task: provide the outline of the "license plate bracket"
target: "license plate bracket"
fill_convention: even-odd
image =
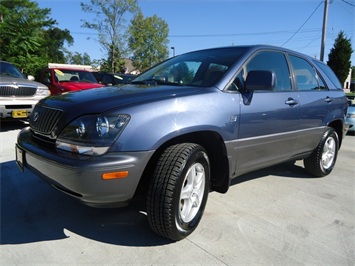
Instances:
[[[24,156],[25,152],[20,148],[16,145],[15,147],[16,153],[16,163],[22,172],[24,172]]]

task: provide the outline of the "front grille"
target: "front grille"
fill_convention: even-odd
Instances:
[[[0,97],[22,97],[20,96],[29,97],[35,95],[37,89],[38,88],[34,86],[15,84],[9,84],[7,85],[0,85]]]
[[[32,140],[37,143],[37,144],[41,146],[45,146],[47,148],[51,149],[55,149],[55,140],[43,135],[37,134],[36,134],[32,132]]]
[[[37,133],[48,135],[53,131],[62,113],[62,111],[60,110],[42,106],[38,105],[36,105],[30,117],[30,126],[33,131]]]

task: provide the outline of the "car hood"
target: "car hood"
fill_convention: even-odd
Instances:
[[[29,80],[27,79],[19,78],[11,76],[5,75],[1,75],[0,82],[1,85],[24,85],[29,86],[27,85],[38,87],[43,87],[47,88],[45,85],[38,82]]]
[[[160,99],[192,94],[201,91],[202,87],[194,87],[190,86],[186,87],[162,86],[128,85],[117,87],[106,87],[65,93],[61,95],[54,95],[46,98],[40,101],[40,105],[63,110],[65,114],[70,113],[74,113],[78,116],[82,114],[95,113],[103,113],[113,109],[122,108],[126,106],[144,102],[155,101]]]

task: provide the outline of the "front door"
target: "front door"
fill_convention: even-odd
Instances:
[[[246,91],[242,88],[238,88],[241,93],[242,97],[238,143],[237,167],[236,172],[240,174],[246,172],[271,165],[289,159],[293,154],[299,126],[300,109],[298,95],[296,91],[292,90],[289,68],[284,54],[280,52],[270,51],[262,51],[255,54],[244,66],[238,75],[238,87],[242,87],[249,71],[254,70],[265,70],[272,71],[275,76],[275,86],[274,90],[264,91],[263,90],[250,92]]]

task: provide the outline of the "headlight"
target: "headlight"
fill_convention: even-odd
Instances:
[[[355,113],[348,113],[347,116],[347,118],[355,118]]]
[[[36,96],[41,96],[45,97],[50,95],[50,92],[48,88],[46,87],[38,87],[36,91]]]
[[[56,147],[59,149],[87,155],[99,155],[104,154],[119,136],[130,119],[129,115],[120,114],[122,115],[93,115],[83,116],[78,118],[65,127],[63,131],[59,135],[56,142]]]

